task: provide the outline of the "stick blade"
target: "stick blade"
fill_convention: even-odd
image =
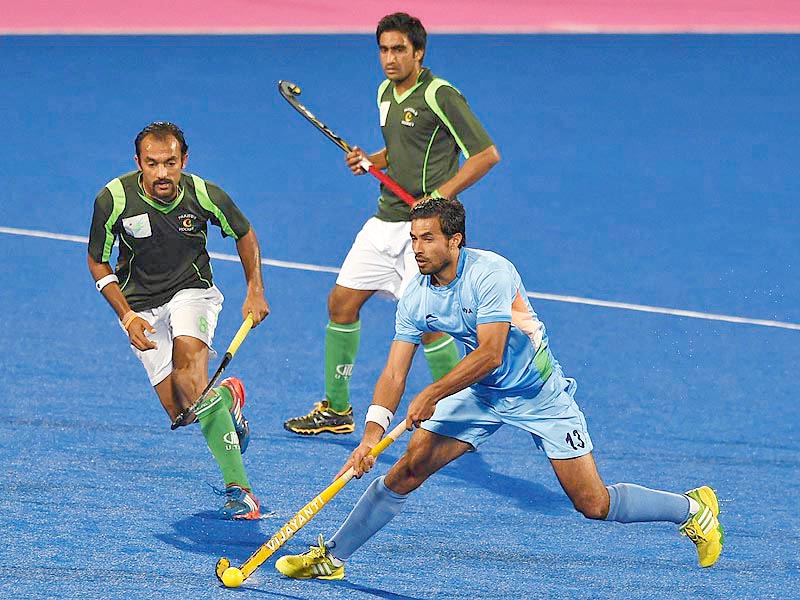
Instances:
[[[278,83],[278,87],[280,92],[284,97],[288,99],[295,96],[299,96],[301,93],[301,88],[293,82],[286,80],[280,80]]]
[[[215,571],[216,576],[220,582],[224,585],[222,578],[222,576],[226,569],[231,566],[230,560],[224,557],[223,557],[218,560],[216,564]]]

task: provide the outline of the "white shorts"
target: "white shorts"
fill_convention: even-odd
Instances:
[[[148,334],[148,338],[156,343],[158,348],[142,352],[131,345],[133,351],[143,364],[151,384],[155,386],[164,380],[173,370],[172,360],[173,338],[180,336],[188,336],[200,339],[211,349],[215,329],[224,298],[222,294],[216,286],[206,289],[187,289],[179,291],[171,300],[162,306],[137,312],[138,315],[147,321],[156,329],[155,333]],[[216,354],[211,350],[212,355]]]
[[[414,276],[419,273],[418,266],[415,260],[410,238],[410,222],[387,222],[372,216],[364,225],[358,234],[342,265],[336,283],[341,286],[353,289],[375,291],[379,294],[398,300]]]

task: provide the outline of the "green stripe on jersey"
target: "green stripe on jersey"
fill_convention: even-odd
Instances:
[[[224,214],[212,200],[209,194],[204,180],[196,175],[190,174],[194,182],[198,201],[202,207],[212,213],[219,221],[222,229],[225,234],[231,237],[235,240],[238,240],[238,237],[233,230],[227,220]]]
[[[160,202],[155,201],[148,196],[145,191],[142,182],[142,176],[140,175],[137,181],[137,193],[140,199],[153,208],[164,214],[170,213],[182,200],[184,196],[185,189],[178,184],[178,192],[175,199],[168,204],[164,204]]]
[[[429,191],[427,188],[427,169],[430,156],[431,148],[435,139],[436,135],[440,129],[438,124],[432,133],[426,150],[423,163],[422,174],[422,189],[424,195],[428,195]]]
[[[448,119],[436,100],[436,93],[440,87],[449,86],[458,92],[458,89],[445,80],[436,77],[430,84],[425,91],[425,99],[428,105],[431,109],[442,121],[448,129],[458,145],[465,159],[469,158],[470,154],[464,143],[459,136],[454,126]]]
[[[120,241],[129,249],[130,255],[130,259],[128,262],[127,276],[124,281],[120,285],[120,289],[123,293],[130,280],[133,272],[133,265],[136,255],[133,249],[124,236],[120,236]]]
[[[539,372],[542,379],[542,381],[547,381],[552,372],[553,368],[548,351],[547,350],[548,344],[544,343],[539,348],[534,357],[534,364]]]
[[[390,79],[385,79],[380,85],[378,89],[377,99],[377,103],[379,107],[381,103],[381,99],[386,89],[391,83]]]
[[[205,283],[206,283],[209,288],[212,287],[212,283],[206,279],[202,277],[200,270],[194,262],[192,264],[196,272],[199,279]],[[209,266],[210,268],[210,263]]]
[[[412,87],[400,95],[397,94],[396,86],[392,89],[394,99],[397,104],[401,104],[418,88],[425,82],[418,80],[422,78],[423,72],[420,72],[417,83]]]
[[[105,186],[112,195],[113,203],[112,211],[108,219],[105,224],[105,239],[102,257],[102,262],[109,262],[113,248],[114,236],[112,229],[118,218],[125,209],[126,201],[125,194],[122,183],[119,178],[115,178]]]

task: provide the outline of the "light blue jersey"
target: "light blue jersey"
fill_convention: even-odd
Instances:
[[[420,344],[423,332],[446,332],[463,343],[468,354],[478,347],[477,326],[484,323],[507,322],[511,324],[503,361],[499,367],[471,387],[476,394],[489,398],[516,396],[531,397],[537,395],[555,368],[560,373],[560,368],[548,348],[548,340],[544,325],[538,318],[529,301],[520,276],[512,263],[496,253],[477,249],[461,248],[456,278],[447,286],[439,287],[432,285],[430,276],[419,274],[409,285],[399,303],[397,311],[395,340]]]

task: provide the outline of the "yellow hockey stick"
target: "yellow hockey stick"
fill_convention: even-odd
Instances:
[[[223,557],[218,560],[215,571],[218,578],[226,587],[237,587],[245,580],[318,513],[355,475],[352,467],[343,474],[297,513],[294,517],[287,522],[260,547],[238,568],[232,567],[229,559]],[[406,430],[405,420],[390,432],[371,450],[370,455],[376,457],[401,436]],[[226,570],[237,571],[225,577],[228,583],[222,578]],[[235,581],[235,585],[229,584]]]
[[[194,403],[179,414],[171,425],[171,429],[174,430],[181,426],[188,417],[193,414],[203,400],[204,400],[236,353],[239,347],[253,326],[254,321],[251,313],[248,314],[238,331],[231,342],[219,366],[206,387],[200,396]]]

